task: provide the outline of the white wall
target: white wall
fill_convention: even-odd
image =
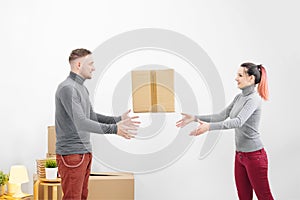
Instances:
[[[299,97],[297,97],[300,60],[299,52],[300,38],[298,3],[296,0],[280,1],[240,1],[236,0],[224,1],[219,0],[211,1],[188,0],[140,1],[40,1],[36,0],[22,1],[7,1],[0,2],[0,17],[1,27],[0,36],[1,73],[0,84],[1,88],[0,109],[1,136],[0,169],[8,173],[11,164],[26,164],[31,177],[36,169],[34,160],[45,157],[47,141],[47,125],[54,125],[54,96],[57,85],[68,75],[69,70],[67,60],[68,55],[73,48],[84,47],[92,50],[108,39],[123,32],[141,28],[161,28],[176,31],[195,41],[205,50],[216,66],[221,76],[226,94],[226,103],[229,103],[237,92],[234,77],[240,62],[251,61],[265,64],[268,70],[270,91],[270,101],[264,103],[261,127],[262,137],[269,155],[269,173],[272,190],[276,199],[289,200],[300,199],[299,185],[300,175],[299,167],[300,163],[299,150],[296,146],[300,138],[298,128]],[[205,136],[198,137],[184,155],[170,166],[156,172],[136,175],[135,196],[137,200],[170,199],[174,200],[185,199],[193,200],[198,199],[212,200],[225,199],[236,199],[233,171],[234,139],[233,131],[224,131],[214,151],[204,160],[197,159]],[[26,192],[32,193],[32,181],[23,187]],[[96,163],[95,169],[112,170]],[[106,112],[100,105],[96,105],[98,112]],[[202,103],[209,103],[207,99]]]

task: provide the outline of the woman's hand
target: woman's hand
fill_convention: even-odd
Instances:
[[[204,133],[208,131],[210,127],[209,123],[203,121],[197,120],[199,123],[199,127],[198,125],[197,129],[193,130],[190,134],[192,136],[197,136]]]
[[[181,113],[183,116],[184,117],[180,120],[176,122],[176,126],[179,127],[183,127],[190,123],[191,122],[195,120],[195,116],[183,113]]]

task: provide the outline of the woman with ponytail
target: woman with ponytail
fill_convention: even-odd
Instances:
[[[197,136],[211,130],[235,129],[235,142],[236,146],[235,165],[235,179],[238,195],[240,200],[252,200],[253,196],[253,189],[256,194],[258,200],[273,200],[268,179],[268,160],[267,155],[260,137],[260,133],[258,129],[261,115],[261,105],[262,99],[267,101],[269,96],[266,71],[263,66],[247,62],[248,63],[242,63],[238,70],[236,78],[237,86],[242,92],[236,96],[232,102],[228,107],[218,114],[206,115],[193,115],[182,113],[183,118],[176,123],[176,127],[182,127],[194,121],[199,123],[198,128],[190,133],[191,136]]]

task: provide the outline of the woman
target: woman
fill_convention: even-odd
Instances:
[[[241,200],[251,200],[253,196],[253,190],[254,190],[259,200],[273,200],[268,181],[268,159],[261,140],[258,128],[261,115],[261,98],[268,101],[268,90],[266,70],[262,65],[256,65],[252,63],[243,63],[238,70],[236,79],[238,87],[243,91],[236,96],[231,104],[219,114],[207,115],[195,115],[195,116],[183,113],[182,112],[183,118],[176,123],[176,127],[183,127],[191,122],[195,121],[199,122],[199,127],[189,134],[193,136],[197,136],[210,130],[235,129],[236,154],[235,159],[235,180],[239,198]],[[257,91],[254,87],[258,84]]]

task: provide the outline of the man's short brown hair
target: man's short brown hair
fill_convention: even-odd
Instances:
[[[92,52],[88,50],[83,48],[78,48],[80,49],[76,49],[72,51],[69,57],[69,62],[70,62],[78,58],[83,57],[87,55],[92,54]]]

